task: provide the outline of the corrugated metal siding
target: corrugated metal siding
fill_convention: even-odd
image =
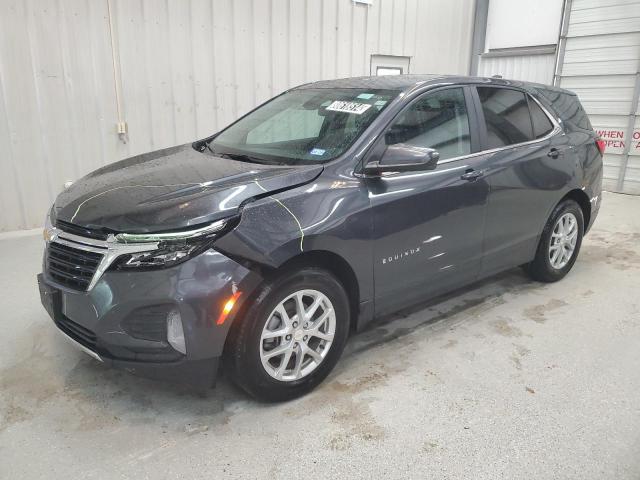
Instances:
[[[3,177],[0,192],[0,231],[37,226],[42,223],[47,206],[66,180],[73,179],[119,157],[118,146],[114,133],[115,104],[110,51],[107,36],[95,33],[106,31],[106,2],[32,0],[30,1],[0,1],[0,167]]]
[[[479,70],[478,75],[490,77],[494,75],[499,75],[509,79],[537,82],[539,83],[548,84],[552,83],[555,63],[555,54],[539,54],[537,55],[519,55],[498,57],[482,56],[479,63]]]
[[[129,143],[121,143],[116,134],[117,113],[109,31],[107,0],[3,0],[0,4],[0,150],[0,167],[5,177],[0,193],[0,231],[40,226],[46,210],[66,180],[74,180],[100,166],[125,157],[186,142],[212,133],[258,104],[291,86],[315,80],[368,74],[371,54],[411,56],[411,73],[468,73],[474,8],[474,0],[374,0],[372,7],[346,0],[111,0],[116,57],[121,73],[123,119],[129,123]]]
[[[629,119],[637,74],[640,70],[640,0],[573,0],[569,20],[568,35],[560,85],[578,94],[595,128],[608,143],[604,160],[604,187],[609,190],[640,194],[640,121],[638,105],[633,109],[636,113],[627,166],[623,169],[625,135]],[[624,181],[620,189],[619,177],[624,174]]]

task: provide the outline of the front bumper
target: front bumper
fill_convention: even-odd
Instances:
[[[46,269],[38,278],[42,303],[58,328],[64,335],[92,356],[108,365],[147,377],[191,384],[200,387],[212,386],[215,380],[218,364],[230,326],[245,300],[262,279],[258,275],[218,252],[212,249],[172,268],[149,271],[107,271],[89,292],[74,291],[60,284],[47,275]],[[180,313],[185,338],[186,351],[184,355],[171,347],[166,338],[166,312],[172,308]],[[221,326],[216,322],[227,299],[237,291],[242,292],[233,310]]]

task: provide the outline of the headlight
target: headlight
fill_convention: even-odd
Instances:
[[[237,224],[236,218],[227,218],[203,227],[187,231],[143,234],[131,234],[123,233],[115,235],[115,241],[120,244],[142,244],[146,243],[158,245],[155,249],[128,254],[119,257],[114,264],[114,268],[122,270],[127,269],[151,269],[164,268],[176,265],[210,248],[214,240]]]
[[[54,239],[55,235],[55,231],[54,227],[53,222],[54,207],[52,206],[48,211],[45,218],[43,233],[43,238],[47,243]]]
[[[126,255],[119,258],[115,263],[115,267],[119,269],[134,268],[160,268],[172,266],[186,260],[192,256],[205,250],[209,245],[191,244],[193,245],[167,245],[156,250],[148,252],[142,252]]]

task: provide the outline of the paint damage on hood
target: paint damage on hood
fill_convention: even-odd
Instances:
[[[197,152],[188,144],[129,158],[99,169],[79,180],[57,197],[53,210],[57,219],[90,229],[117,232],[145,233],[176,230],[208,223],[236,214],[244,203],[254,198],[308,183],[315,179],[323,170],[322,165],[296,166],[274,166],[238,161]]]

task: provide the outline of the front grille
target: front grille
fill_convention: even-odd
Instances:
[[[103,256],[102,254],[79,249],[51,241],[48,245],[47,264],[47,270],[49,275],[57,282],[70,288],[77,290],[86,291]]]
[[[56,227],[65,232],[80,236],[85,237],[102,240],[107,240],[108,234],[103,232],[86,228],[67,222],[60,220],[56,220]]]
[[[97,338],[94,332],[76,323],[65,316],[63,314],[55,320],[56,325],[66,334],[77,342],[93,351],[97,350],[96,349]]]

